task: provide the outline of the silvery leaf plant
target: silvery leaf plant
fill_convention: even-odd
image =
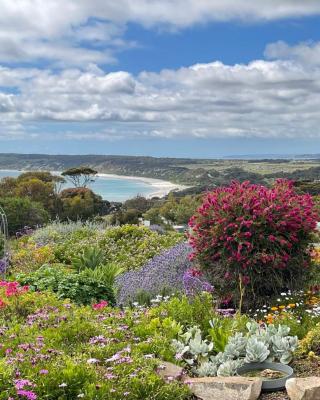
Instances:
[[[184,361],[195,375],[200,377],[209,376],[231,376],[236,374],[237,369],[245,363],[277,362],[288,364],[292,359],[293,353],[297,347],[298,343],[298,337],[289,336],[290,328],[284,325],[275,326],[273,325],[260,325],[255,322],[248,322],[246,326],[247,330],[246,334],[236,333],[229,338],[223,352],[219,352],[215,351],[213,342],[203,337],[201,330],[196,326],[188,329],[180,335],[178,340],[173,340],[172,345],[176,353],[176,358]]]

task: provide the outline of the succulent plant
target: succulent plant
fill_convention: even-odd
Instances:
[[[272,338],[272,350],[275,357],[279,359],[281,363],[286,364],[290,363],[291,362],[293,353],[297,347],[298,343],[298,341],[297,337],[282,337],[277,335]]]
[[[218,368],[216,364],[212,362],[208,361],[207,362],[203,362],[199,367],[194,370],[195,374],[200,377],[212,376],[216,376]]]
[[[252,337],[248,339],[248,340],[246,348],[246,356],[244,360],[247,363],[255,362],[259,362],[261,363],[265,361],[268,357],[270,353],[268,349],[267,345],[262,342],[256,337]]]
[[[242,333],[236,333],[235,335],[230,338],[229,339],[228,343],[225,348],[224,353],[231,358],[235,358],[244,357],[246,353],[247,339],[246,337],[243,337]]]
[[[183,359],[192,369],[195,375],[200,376],[227,376],[234,375],[238,367],[246,363],[270,361],[279,361],[286,364],[291,361],[293,353],[298,346],[298,337],[287,336],[290,330],[287,326],[280,325],[277,327],[273,325],[265,326],[261,326],[257,323],[253,321],[246,324],[248,334],[237,333],[229,337],[223,351],[216,353],[217,350],[212,342],[203,338],[201,330],[197,327],[191,327],[183,334],[179,336],[181,340],[174,340],[172,344],[179,357]]]
[[[243,365],[243,360],[239,359],[237,360],[229,360],[220,365],[217,371],[217,376],[222,376],[226,377],[227,376],[231,376],[235,375],[238,368]]]

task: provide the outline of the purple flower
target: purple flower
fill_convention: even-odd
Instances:
[[[37,395],[32,391],[22,390],[18,390],[17,393],[18,395],[26,397],[29,400],[35,400],[37,399]]]
[[[0,260],[0,274],[5,274],[8,268],[9,264],[9,260],[7,256],[6,256],[1,259]]]
[[[193,297],[201,293],[202,292],[206,292],[211,293],[214,291],[214,287],[208,282],[204,281],[198,276],[194,274],[193,270],[189,270],[184,273],[183,278],[183,283],[186,295],[189,297]]]
[[[146,292],[151,296],[155,296],[164,292],[169,293],[173,293],[183,291],[183,276],[184,272],[191,268],[192,264],[188,257],[191,252],[191,247],[186,243],[180,243],[169,249],[164,251],[159,255],[155,257],[145,264],[141,269],[127,272],[118,277],[116,281],[117,290],[118,304],[124,305],[129,303],[135,301],[139,292]]]

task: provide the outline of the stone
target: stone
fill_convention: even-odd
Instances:
[[[305,378],[292,378],[287,380],[286,385],[286,389],[290,400],[320,400],[320,377],[309,377]]]
[[[163,362],[158,366],[157,370],[157,374],[162,378],[165,380],[181,380],[184,374],[184,372],[183,368],[179,366],[169,362]]]
[[[257,400],[261,392],[262,380],[261,378],[231,377],[206,377],[202,378],[189,378],[185,380],[193,394],[202,400]]]

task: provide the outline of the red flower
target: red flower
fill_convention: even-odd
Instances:
[[[92,307],[95,310],[99,310],[104,308],[108,306],[108,302],[103,300],[101,301],[100,302],[100,303],[93,304]]]

